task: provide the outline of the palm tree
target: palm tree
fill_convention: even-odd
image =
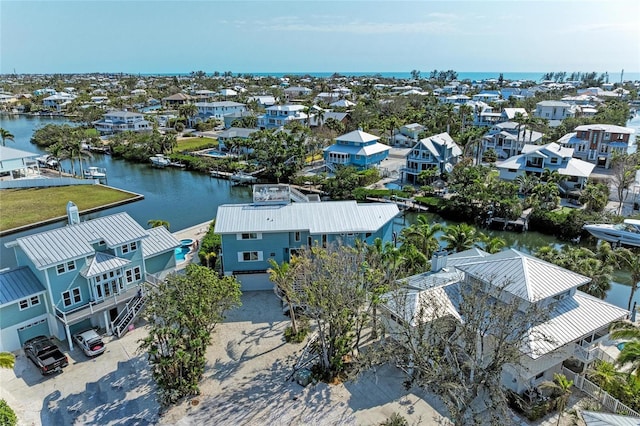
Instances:
[[[629,339],[625,344],[616,361],[618,365],[631,364],[630,374],[634,374],[638,378],[640,378],[640,327],[629,321],[620,321],[612,324],[610,330],[610,334],[613,339]]]
[[[293,283],[294,277],[292,273],[291,265],[287,262],[277,263],[273,258],[268,259],[270,267],[267,271],[269,274],[270,280],[275,283],[280,293],[289,307],[289,311],[291,320],[291,331],[294,336],[298,334],[298,329],[296,320],[295,307],[293,301],[292,302],[294,289]]]
[[[482,244],[482,248],[488,253],[493,254],[500,252],[506,245],[506,241],[499,237],[492,237],[483,233],[479,233],[479,239]]]
[[[324,123],[325,111],[323,108],[318,108],[316,111],[316,113],[317,123],[320,128],[322,128]]]
[[[9,352],[0,352],[0,368],[13,369],[15,364],[15,357],[13,353]]]
[[[147,222],[147,224],[153,228],[164,226],[168,231],[170,228],[170,223],[167,221],[162,220],[158,219],[152,219]]]
[[[2,144],[2,146],[5,146],[5,141],[8,140],[15,142],[14,135],[7,130],[3,128],[0,128],[0,136]]]
[[[441,238],[441,240],[447,243],[445,249],[460,252],[472,248],[479,239],[478,233],[474,227],[465,223],[462,223],[457,225],[450,225],[445,228],[445,233]]]
[[[553,394],[557,395],[556,400],[556,404],[559,414],[557,425],[559,425],[563,413],[567,405],[569,397],[572,391],[573,381],[568,379],[562,374],[554,374],[554,381],[545,381],[538,387],[542,388],[546,388],[551,390]]]
[[[613,251],[617,265],[622,269],[624,269],[630,272],[631,278],[630,294],[628,302],[628,309],[631,309],[635,293],[640,287],[640,254],[629,249],[620,247]]]
[[[68,151],[67,153],[66,148],[62,143],[58,142],[50,146],[45,149],[50,153],[47,157],[47,161],[52,160],[56,160],[57,166],[59,172],[59,176],[62,176],[62,172],[61,161],[69,158]]]
[[[197,114],[198,116],[198,108],[195,104],[189,103],[187,104],[182,105],[178,108],[179,114],[179,115],[185,117],[186,120],[188,125],[190,125],[191,119],[191,118],[196,116]]]
[[[74,159],[78,159],[80,167],[80,175],[83,176],[83,167],[82,158],[93,158],[93,155],[89,151],[85,149],[82,141],[76,132],[73,132],[70,138],[65,140],[64,143],[65,150],[71,160],[72,175],[73,173],[75,176],[75,170]]]
[[[442,226],[438,223],[430,224],[426,215],[419,214],[415,223],[401,231],[400,238],[404,245],[414,245],[417,249],[421,251],[426,258],[429,259],[434,251],[438,250],[439,244],[435,234],[442,230]]]

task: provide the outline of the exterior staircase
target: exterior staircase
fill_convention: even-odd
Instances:
[[[293,201],[298,202],[302,202],[306,203],[310,202],[309,197],[298,190],[294,188],[290,188],[290,199]]]
[[[125,307],[111,324],[114,336],[120,337],[126,333],[130,324],[131,324],[144,307],[146,300],[141,293],[130,300],[125,306]]]

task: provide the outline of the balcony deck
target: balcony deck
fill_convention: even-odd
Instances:
[[[65,324],[69,325],[77,323],[92,316],[93,315],[110,309],[121,303],[125,303],[137,295],[139,287],[135,286],[127,289],[102,300],[93,302],[71,311],[64,312],[56,308],[56,316],[62,320]]]

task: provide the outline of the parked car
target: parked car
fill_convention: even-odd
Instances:
[[[69,364],[67,356],[62,353],[49,337],[43,336],[38,336],[26,341],[23,346],[24,351],[27,357],[31,359],[34,364],[38,367],[43,375],[50,374],[56,371],[60,371]]]
[[[91,329],[74,334],[73,339],[82,350],[86,356],[91,357],[96,356],[102,354],[105,350],[105,345],[100,336],[95,330]]]

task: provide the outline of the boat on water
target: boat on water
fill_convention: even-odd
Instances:
[[[257,178],[254,176],[250,174],[243,172],[240,171],[229,176],[229,180],[235,185],[248,185],[256,182]]]
[[[83,170],[83,174],[85,178],[90,179],[105,179],[106,177],[106,169],[93,166],[92,166],[85,169]]]
[[[169,159],[162,154],[157,154],[149,158],[150,162],[151,161],[152,166],[162,168],[169,166],[171,162]]]
[[[592,224],[584,225],[583,229],[587,230],[590,233],[597,238],[615,244],[619,244],[637,247],[640,247],[640,220],[636,219],[625,219],[623,223],[619,224]]]
[[[36,160],[38,163],[40,167],[45,167],[55,169],[59,168],[58,167],[58,161],[50,156],[46,155],[42,155],[44,156],[37,157]]]

